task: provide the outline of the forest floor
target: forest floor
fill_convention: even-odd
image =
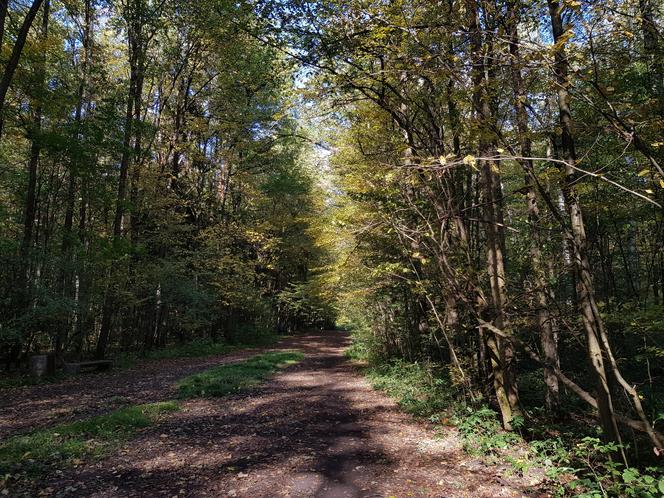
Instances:
[[[394,401],[373,389],[343,353],[349,338],[343,333],[310,333],[289,338],[270,350],[300,350],[305,356],[301,363],[288,367],[251,392],[218,398],[180,401],[180,410],[169,414],[154,425],[142,429],[120,448],[101,458],[91,458],[41,477],[30,492],[34,496],[121,497],[411,497],[486,497],[549,496],[539,489],[542,477],[511,474],[507,467],[487,464],[464,453],[458,435],[451,429],[439,434],[431,426],[400,411]],[[174,399],[176,380],[219,364],[246,359],[259,351],[252,350],[221,357],[158,361],[129,370],[80,377],[56,384],[3,391],[0,409],[0,437],[111,411],[119,397],[126,403],[144,403]]]

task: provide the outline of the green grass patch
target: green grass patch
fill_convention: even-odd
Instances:
[[[299,362],[304,357],[300,352],[269,352],[241,362],[219,366],[198,374],[192,375],[181,380],[178,384],[180,398],[211,397],[217,397],[244,391],[255,387],[279,369]]]
[[[88,456],[101,456],[125,441],[134,433],[157,422],[163,415],[176,411],[179,406],[174,402],[163,402],[151,404],[132,406],[117,410],[109,414],[33,432],[29,434],[10,438],[0,446],[0,475],[23,470],[29,474],[38,474],[49,466],[68,464]]]
[[[159,360],[185,358],[193,358],[222,355],[246,349],[272,346],[284,337],[273,334],[258,334],[253,336],[247,336],[242,343],[214,342],[207,340],[199,340],[141,353],[135,352],[121,353],[113,356],[113,367],[119,369],[125,369],[133,367],[145,360]],[[60,382],[68,377],[62,372],[57,372],[55,375],[39,378],[24,374],[16,375],[0,375],[0,390]]]

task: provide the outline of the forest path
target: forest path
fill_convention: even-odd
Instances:
[[[343,354],[349,339],[344,333],[308,333],[287,340],[282,346],[300,350],[306,355],[303,361],[280,372],[261,387],[249,393],[221,398],[182,401],[182,410],[169,416],[159,424],[143,431],[121,450],[97,462],[86,463],[40,482],[40,487],[53,496],[108,497],[371,497],[492,497],[545,496],[532,489],[524,478],[502,476],[504,469],[487,465],[464,454],[454,433],[437,440],[430,425],[417,421],[400,411],[393,401],[373,389]],[[162,399],[167,399],[171,391],[165,390]]]

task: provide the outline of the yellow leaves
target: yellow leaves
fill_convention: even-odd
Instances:
[[[426,264],[429,260],[419,252],[415,252],[412,256],[413,259],[415,259],[419,260],[422,264]]]
[[[506,153],[504,152],[506,151],[502,148],[498,148],[496,149],[497,153],[502,154]]]
[[[476,170],[477,170],[476,164],[477,160],[475,156],[471,155],[468,155],[463,158],[463,163],[468,166],[470,166]]]
[[[649,174],[650,172],[650,170],[646,168],[639,172],[638,175],[639,177],[643,177]]]
[[[664,179],[660,179],[659,182],[661,188],[664,189]]]
[[[654,148],[659,148],[663,146],[664,144],[664,142],[660,141],[650,144]]]
[[[562,49],[567,43],[574,35],[574,34],[571,30],[567,30],[559,37],[557,41],[553,46],[554,51],[556,51]]]
[[[439,165],[446,166],[448,162],[448,161],[455,158],[455,154],[451,153],[444,156],[440,156],[437,161],[441,164]]]
[[[645,189],[645,192],[648,194],[653,195],[654,193],[655,192],[651,189]]]

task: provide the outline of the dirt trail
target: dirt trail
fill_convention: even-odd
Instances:
[[[194,400],[183,403],[183,409],[158,426],[147,429],[121,451],[96,463],[85,464],[42,482],[40,486],[48,495],[87,497],[321,497],[492,497],[547,496],[531,488],[524,477],[502,477],[503,469],[485,465],[464,455],[455,436],[436,439],[431,428],[402,413],[390,399],[372,389],[342,354],[348,338],[339,332],[304,335],[290,340],[285,346],[305,352],[304,361],[280,373],[261,388],[249,394],[206,400]],[[176,375],[158,371],[156,365],[154,374],[164,381],[163,388],[151,390],[155,396],[161,390],[163,400],[169,398]]]

